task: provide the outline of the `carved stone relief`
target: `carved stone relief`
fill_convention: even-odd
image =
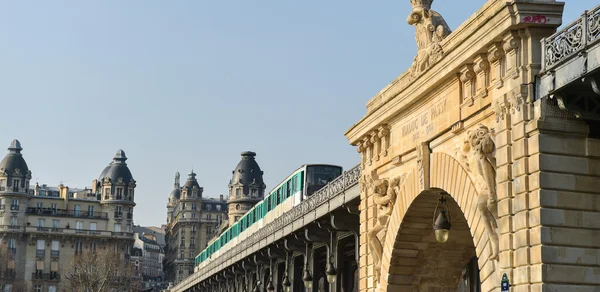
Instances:
[[[439,13],[431,9],[432,0],[411,0],[412,11],[406,20],[408,24],[415,26],[416,30],[416,40],[418,51],[410,71],[413,78],[417,76],[424,71],[437,62],[442,58],[444,53],[440,43],[451,31],[444,19]]]
[[[369,190],[372,194],[376,207],[376,224],[367,234],[369,248],[374,260],[374,272],[376,281],[377,283],[380,276],[381,262],[383,251],[383,243],[385,240],[390,217],[394,208],[394,204],[399,191],[401,181],[401,177],[390,179],[371,180]]]
[[[499,252],[499,238],[497,230],[498,211],[496,187],[496,161],[495,157],[496,149],[494,139],[494,132],[484,125],[480,125],[474,130],[467,131],[467,136],[462,145],[459,152],[459,158],[474,179],[478,197],[478,208],[481,214],[484,218],[484,226],[489,237],[492,249],[492,253],[489,258],[491,260],[498,260]]]

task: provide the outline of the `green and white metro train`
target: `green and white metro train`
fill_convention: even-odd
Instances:
[[[263,200],[258,203],[238,221],[231,226],[216,239],[205,248],[195,259],[195,271],[206,264],[208,259],[216,257],[230,249],[258,230],[301,203],[305,199],[334,179],[341,175],[343,170],[341,166],[322,164],[308,164],[302,166],[292,173],[272,190]]]

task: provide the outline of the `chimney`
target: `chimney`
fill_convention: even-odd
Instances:
[[[222,194],[220,194],[220,201],[224,201],[224,195]]]
[[[58,185],[59,193],[60,197],[64,199],[66,201],[68,201],[68,186],[64,186],[62,183]]]

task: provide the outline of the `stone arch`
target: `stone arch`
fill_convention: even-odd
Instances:
[[[477,206],[477,194],[474,182],[467,171],[456,159],[445,153],[432,153],[430,157],[430,190],[424,190],[420,185],[424,175],[416,166],[404,176],[389,222],[383,248],[380,277],[379,282],[380,291],[429,291],[426,283],[437,278],[448,277],[454,279],[457,287],[460,274],[456,269],[456,263],[439,263],[453,275],[432,274],[430,278],[425,273],[435,273],[436,269],[430,270],[426,259],[436,259],[440,254],[428,250],[435,243],[456,256],[460,264],[465,264],[470,260],[469,253],[477,257],[482,291],[490,291],[499,286],[499,276],[494,272],[498,267],[498,261],[488,260],[491,250],[488,237]],[[432,225],[433,213],[441,190],[450,195],[448,203],[452,217],[451,239],[446,243],[441,244],[434,241]],[[439,288],[433,291],[447,291]],[[433,283],[441,285],[445,283]]]

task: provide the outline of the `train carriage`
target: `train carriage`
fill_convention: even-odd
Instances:
[[[241,218],[220,235],[217,239],[212,241],[195,259],[195,270],[203,263],[214,256],[218,256],[266,225],[293,208],[309,197],[328,183],[342,174],[342,167],[334,165],[322,164],[308,164],[302,166],[293,172],[279,184]]]

